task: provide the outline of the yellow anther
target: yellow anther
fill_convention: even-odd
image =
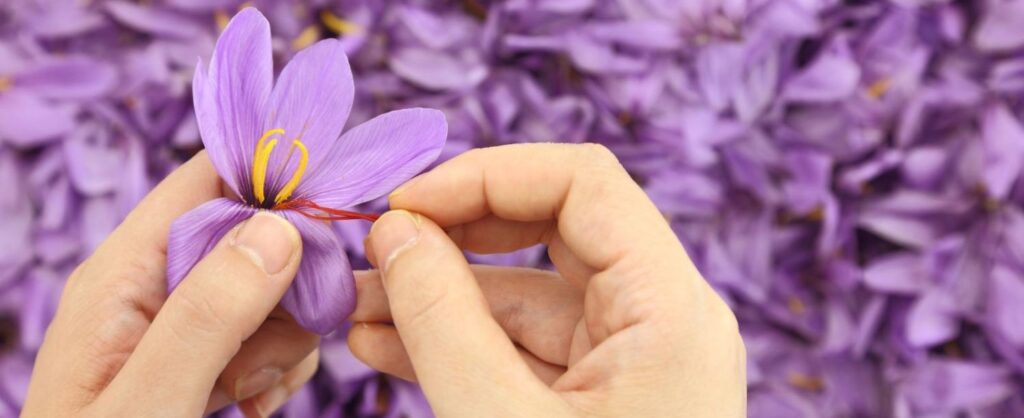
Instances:
[[[267,174],[267,168],[272,150],[277,145],[277,140],[273,139],[268,142],[267,140],[273,136],[278,135],[285,135],[284,129],[272,129],[265,132],[257,142],[253,158],[252,181],[254,195],[259,203],[263,203],[265,199],[265,192],[264,188]]]
[[[880,99],[890,88],[893,81],[889,78],[882,78],[869,85],[867,89],[867,95],[873,99]]]
[[[310,45],[320,38],[320,34],[319,29],[313,25],[309,25],[292,41],[292,45],[293,50],[300,50]]]
[[[238,6],[238,11],[244,10],[244,9],[249,7],[253,7],[254,5],[252,1],[245,1]]]
[[[803,314],[806,310],[806,306],[801,299],[795,296],[791,296],[787,301],[787,308],[792,312],[796,314]]]
[[[344,19],[328,10],[324,10],[320,14],[321,21],[325,27],[338,34],[344,35],[363,32],[362,26],[356,23]]]
[[[309,157],[307,148],[300,140],[296,139],[293,142],[293,147],[299,149],[301,155],[297,166],[290,180],[281,190],[277,195],[275,199],[275,204],[279,204],[288,199],[297,187],[304,174],[308,164]]]
[[[819,392],[825,389],[825,382],[822,378],[808,375],[798,372],[791,372],[786,376],[788,383],[792,386],[806,391]]]
[[[0,76],[0,92],[2,92],[8,90],[11,86],[13,84],[11,78],[7,76]]]
[[[214,11],[214,20],[216,25],[219,32],[223,31],[229,23],[230,18],[225,11],[221,10]]]

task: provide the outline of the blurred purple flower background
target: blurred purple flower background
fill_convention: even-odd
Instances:
[[[1024,181],[1019,181],[1024,165],[1024,0],[510,0],[506,1],[202,0],[7,0],[0,4],[0,321],[0,417],[15,416],[23,400],[32,363],[67,276],[156,182],[201,148],[190,86],[197,56],[208,60],[219,30],[243,4],[258,7],[271,21],[275,62],[282,63],[320,38],[339,38],[350,58],[357,87],[349,128],[395,108],[428,107],[444,110],[451,130],[441,160],[471,148],[521,142],[599,142],[613,150],[662,210],[700,269],[737,313],[748,351],[749,411],[751,417],[1024,417]],[[350,356],[341,331],[323,342],[321,372],[283,411],[284,417],[425,416],[430,412],[416,386],[375,373]],[[475,261],[514,265],[547,265],[537,248],[509,255],[473,257]],[[333,227],[346,243],[360,243],[369,225],[346,222]],[[366,267],[360,244],[346,248],[356,268]],[[381,210],[385,202],[374,201],[366,209]]]

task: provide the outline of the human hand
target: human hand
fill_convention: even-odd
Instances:
[[[357,275],[358,303],[348,340],[353,353],[373,368],[411,380],[418,380],[437,416],[538,416],[555,415],[745,417],[745,352],[734,315],[701,277],[660,213],[607,150],[593,145],[529,144],[474,150],[453,159],[406,184],[389,198],[393,209],[375,222],[366,244],[369,260],[380,270]],[[559,274],[527,269],[469,266],[460,250],[482,253],[507,252],[539,243],[544,243]]]
[[[112,416],[199,416],[239,400],[241,410],[250,416],[268,416],[313,375],[317,367],[319,337],[299,327],[285,311],[274,309],[293,279],[302,254],[298,232],[285,220],[269,213],[259,213],[226,234],[223,240],[200,262],[172,295],[166,296],[165,255],[170,225],[178,216],[207,201],[224,196],[220,181],[205,152],[183,165],[151,192],[113,233],[68,279],[56,314],[37,357],[23,415],[29,417]]]

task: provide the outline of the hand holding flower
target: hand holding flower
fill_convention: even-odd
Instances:
[[[302,246],[297,230],[278,216],[262,212],[229,229],[169,298],[166,293],[165,257],[172,220],[211,199],[223,198],[222,185],[205,152],[175,171],[144,199],[117,230],[71,275],[38,357],[23,412],[24,417],[113,416],[198,416],[236,401],[251,416],[267,416],[312,376],[317,369],[319,336],[304,329],[282,309],[274,309],[292,283],[302,259]]]

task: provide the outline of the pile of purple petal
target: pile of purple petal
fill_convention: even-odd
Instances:
[[[657,203],[704,274],[737,312],[748,351],[749,407],[751,417],[1024,417],[1024,124],[1024,2],[1017,0],[629,0],[385,1],[91,0],[5,0],[0,6],[0,324],[0,416],[14,416],[24,398],[30,368],[66,277],[155,183],[201,147],[189,87],[197,56],[208,58],[219,30],[242,5],[256,5],[271,21],[278,64],[320,38],[338,37],[348,50],[355,75],[356,101],[350,127],[384,111],[417,106],[444,109],[451,129],[443,159],[472,148],[520,142],[599,142],[611,148]],[[285,417],[422,416],[430,413],[416,386],[375,373],[350,356],[341,331],[325,341],[319,375],[284,410]],[[546,265],[541,248],[474,260],[509,265]],[[335,223],[358,268],[365,223]],[[372,202],[366,210],[382,210],[384,202]]]

